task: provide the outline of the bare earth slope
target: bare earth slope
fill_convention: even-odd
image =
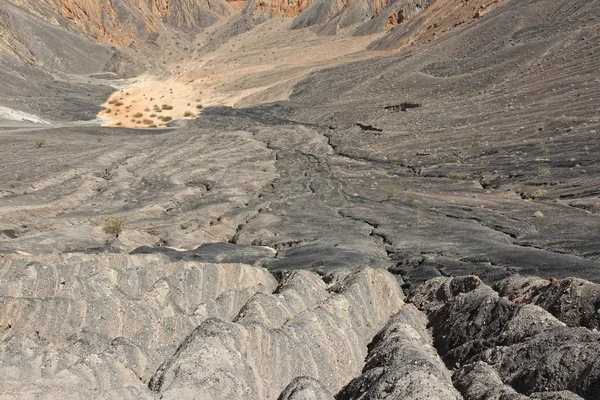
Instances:
[[[158,33],[124,48],[95,44],[79,25],[0,3],[10,17],[4,47],[21,51],[0,55],[3,82],[0,114],[50,120],[48,124],[0,122],[0,377],[0,399],[339,399],[599,399],[600,167],[600,2],[579,0],[438,1],[416,12],[415,3],[313,3],[305,9],[338,10],[310,27],[291,30],[295,21],[272,16],[269,4],[249,3],[244,11],[197,31],[163,24]],[[161,129],[133,129],[98,126],[117,112],[135,120],[184,111],[190,106],[195,114]],[[63,32],[77,49],[90,47],[89,57],[61,58],[59,47],[29,45],[32,34]],[[117,234],[103,231],[108,217],[121,218],[125,229]],[[148,70],[147,74],[123,80],[127,71]],[[26,61],[29,49],[48,64]],[[90,122],[105,101],[101,119]],[[364,9],[376,10],[361,24]]]

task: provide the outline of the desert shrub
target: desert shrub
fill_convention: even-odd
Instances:
[[[448,178],[450,178],[452,182],[456,183],[462,180],[465,180],[466,178],[465,176],[457,173],[452,173],[448,175]]]
[[[195,115],[190,111],[185,111],[184,113],[184,117],[191,117]]]
[[[45,140],[41,139],[38,140],[37,139],[35,143],[36,147],[36,148],[40,148],[44,146],[45,144]]]
[[[168,122],[172,120],[173,118],[169,116],[165,116],[161,119],[165,122]]]
[[[536,198],[544,196],[546,193],[547,195],[547,190],[541,188],[536,190],[531,194],[531,197],[535,199]]]
[[[109,114],[113,111],[109,108],[104,111],[108,114]]]
[[[149,117],[152,118],[154,118],[158,115],[154,113],[152,115],[151,113]]]
[[[124,103],[120,101],[117,101],[113,104],[117,107],[119,107],[124,105]]]
[[[167,104],[163,104],[162,107],[163,110],[172,110],[173,108],[173,106]]]
[[[388,200],[395,199],[398,195],[398,189],[395,187],[389,187],[386,192],[385,194],[385,198]]]
[[[150,119],[144,119],[143,122],[143,124],[148,125],[154,124],[153,123],[154,121]]]
[[[198,109],[202,109],[203,107],[203,105],[201,104],[199,104],[195,107]]]
[[[143,116],[143,113],[137,112],[139,113],[134,114],[133,117],[135,118],[139,118]]]
[[[550,175],[550,171],[549,168],[542,166],[537,166],[536,169],[537,175],[542,176],[546,176]]]
[[[123,231],[124,227],[124,219],[120,218],[115,218],[111,217],[104,220],[104,225],[102,229],[103,233],[111,234],[117,236]]]

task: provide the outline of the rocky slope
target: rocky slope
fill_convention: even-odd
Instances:
[[[600,382],[598,333],[576,325],[569,327],[538,306],[515,303],[500,296],[474,276],[433,279],[410,294],[410,304],[404,303],[400,280],[382,269],[339,270],[322,276],[306,271],[283,272],[273,276],[261,267],[239,264],[210,264],[186,261],[172,262],[162,255],[66,255],[57,257],[33,257],[5,256],[0,263],[0,353],[2,357],[0,398],[41,398],[48,396],[65,398],[160,399],[334,399],[344,399],[427,398],[472,400],[486,398],[537,399],[596,399]],[[509,296],[517,294],[505,285],[502,290]]]
[[[148,36],[126,48],[111,48],[90,39],[97,20],[81,25],[62,16],[58,3],[22,2],[28,11],[0,1],[3,50],[0,61],[2,115],[28,115],[53,120],[51,125],[0,122],[0,398],[187,399],[513,399],[597,399],[600,392],[599,304],[600,258],[599,130],[600,3],[596,0],[446,1],[427,3],[311,3],[295,22],[314,11],[315,25],[290,31],[293,19],[279,20],[254,3],[227,21],[221,20],[202,31],[185,31],[187,20],[171,20],[145,3],[114,34]],[[188,88],[192,94],[185,107],[211,100],[196,119],[164,129],[122,129],[86,124],[114,88],[119,99],[151,97],[157,108]],[[133,82],[119,79],[144,69],[160,72],[161,94],[127,92]],[[84,18],[76,4],[101,8],[107,3],[68,2],[70,17]],[[61,58],[67,46],[89,51]],[[122,221],[122,231],[111,231],[108,217]]]
[[[29,1],[9,0],[28,11],[46,20],[50,23],[63,26],[71,24],[88,34],[100,42],[123,46],[127,46],[137,39],[143,40],[153,33],[162,33],[164,25],[186,31],[205,27],[214,23],[220,18],[230,15],[233,11],[226,1],[220,0],[207,2],[203,0],[163,0],[139,1],[120,0],[110,1],[68,0],[35,0]]]

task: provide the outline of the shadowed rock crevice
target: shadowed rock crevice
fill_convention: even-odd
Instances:
[[[536,398],[533,393],[570,391],[586,399],[594,399],[600,384],[600,360],[591,354],[598,354],[599,333],[585,328],[569,328],[539,306],[518,304],[499,296],[476,277],[456,278],[440,278],[429,281],[411,293],[410,300],[428,313],[436,347],[447,366],[457,370],[453,378],[456,386],[466,398],[487,398],[492,395],[520,398],[516,392]],[[492,384],[485,388],[479,384],[482,378],[491,374]],[[510,293],[510,287],[504,282],[505,291]]]

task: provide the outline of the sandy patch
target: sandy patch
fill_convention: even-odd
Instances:
[[[287,99],[291,93],[293,85],[314,71],[382,54],[365,50],[368,44],[381,36],[353,37],[349,35],[327,36],[318,36],[308,30],[289,31],[289,19],[268,22],[244,34],[234,37],[220,46],[217,50],[202,56],[192,53],[188,59],[167,64],[165,76],[141,76],[112,95],[103,106],[107,108],[98,114],[109,126],[136,127],[160,127],[172,120],[196,118],[203,107],[221,105],[229,106],[258,104]],[[199,43],[207,38],[205,34]]]

